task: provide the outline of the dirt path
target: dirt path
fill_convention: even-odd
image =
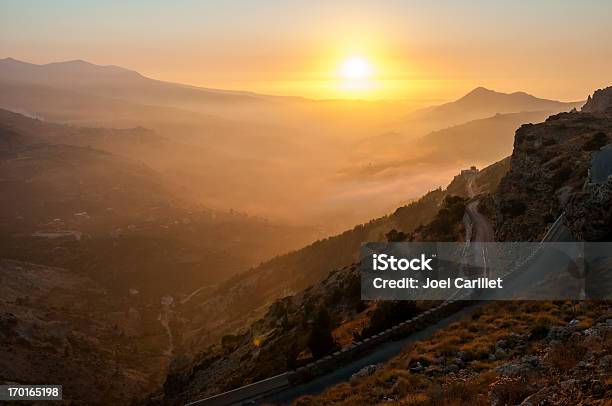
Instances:
[[[168,338],[168,348],[164,351],[164,355],[172,356],[174,349],[174,341],[172,332],[170,326],[170,321],[172,312],[171,307],[174,301],[173,297],[168,295],[161,298],[161,309],[160,314],[158,318],[161,324],[166,331]]]

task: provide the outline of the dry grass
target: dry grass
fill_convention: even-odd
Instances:
[[[547,326],[566,325],[569,320],[576,318],[582,326],[590,326],[602,311],[597,305],[583,304],[579,306],[571,302],[515,302],[509,303],[497,302],[482,306],[473,314],[439,331],[429,339],[417,342],[408,346],[397,356],[372,375],[357,379],[350,384],[335,385],[317,396],[300,398],[294,405],[372,405],[376,404],[425,406],[480,405],[491,404],[488,396],[490,385],[494,384],[499,396],[511,404],[516,403],[534,391],[534,389],[517,380],[500,380],[494,371],[495,367],[508,361],[488,359],[489,354],[494,353],[497,341],[503,339],[513,347],[516,334],[529,335],[534,327],[542,324]],[[453,363],[458,351],[464,351],[471,375],[463,379],[447,375],[432,376],[424,373],[413,373],[408,369],[418,361],[441,372],[445,365]],[[553,350],[548,361],[560,368],[565,368],[578,362],[583,350],[578,347]],[[541,353],[545,345],[543,341],[534,339],[527,342],[527,347],[515,355]],[[509,358],[514,355],[511,348]]]
[[[576,366],[583,357],[587,351],[587,348],[582,345],[570,342],[562,343],[555,346],[547,353],[545,360],[554,367],[561,370],[567,370]]]
[[[527,381],[521,378],[504,378],[494,382],[490,387],[491,392],[493,392],[501,405],[512,405],[519,404],[524,399],[535,392],[536,388]]]
[[[333,330],[332,333],[334,339],[341,347],[345,347],[349,345],[354,341],[354,337],[353,332],[360,332],[369,324],[371,311],[367,310],[355,316],[356,318],[340,325],[340,326]]]

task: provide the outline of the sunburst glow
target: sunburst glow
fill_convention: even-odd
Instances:
[[[340,71],[340,75],[345,79],[350,80],[368,79],[373,73],[373,68],[369,61],[361,57],[354,56],[345,60],[342,64]]]

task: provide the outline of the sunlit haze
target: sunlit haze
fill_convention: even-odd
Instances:
[[[611,26],[606,20],[612,12],[612,4],[606,0],[521,2],[511,1],[438,2],[434,4],[414,1],[350,2],[295,2],[267,1],[255,2],[187,1],[177,2],[59,1],[39,3],[8,0],[0,3],[0,57],[10,56],[37,63],[81,59],[104,65],[120,65],[159,79],[201,86],[323,99],[332,98],[400,99],[425,102],[454,99],[478,85],[509,92],[519,89],[539,96],[565,100],[580,100],[592,89],[603,86],[612,63]],[[375,76],[367,86],[350,86],[337,80],[338,65],[354,55],[363,55],[376,69]]]
[[[612,0],[240,0],[62,0],[44,1],[0,0],[0,402],[52,400],[75,405],[265,405],[287,406],[556,404],[610,405],[610,301],[612,291],[612,185]]]

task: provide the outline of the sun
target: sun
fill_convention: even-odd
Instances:
[[[344,79],[349,80],[361,80],[368,79],[372,75],[373,71],[373,67],[368,60],[358,56],[353,56],[343,61],[343,62],[340,68],[340,74]]]

